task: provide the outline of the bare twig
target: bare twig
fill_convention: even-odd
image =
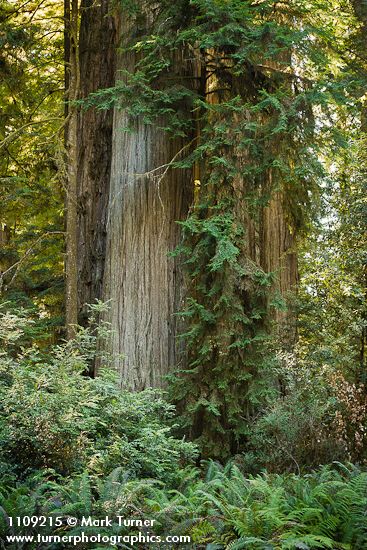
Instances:
[[[127,173],[127,177],[131,175],[136,178],[153,177],[153,179],[157,179],[158,197],[164,212],[164,206],[160,195],[160,191],[159,186],[162,181],[170,168],[181,154],[184,151],[192,145],[198,138],[197,135],[195,138],[179,150],[168,163],[159,166],[147,172],[143,173]],[[123,192],[123,187],[114,197],[111,203],[111,207],[108,214],[107,225],[110,223],[110,215],[113,206],[117,200]],[[156,175],[153,174],[160,171],[163,170],[163,173]]]
[[[10,133],[1,143],[0,141],[0,150],[7,146],[10,142],[17,138],[18,135],[22,133],[22,131],[28,127],[36,125],[44,124],[55,121],[60,121],[64,120],[60,117],[50,117],[50,118],[38,121],[32,121],[25,124],[19,128]]]
[[[4,272],[0,273],[0,292],[2,291],[4,279],[5,276],[15,269],[15,271],[8,285],[9,287],[13,283],[18,273],[21,266],[24,262],[32,253],[35,247],[41,242],[48,236],[53,235],[64,235],[64,231],[48,231],[39,236],[31,246],[32,247],[28,248],[20,260],[19,260],[7,269]]]

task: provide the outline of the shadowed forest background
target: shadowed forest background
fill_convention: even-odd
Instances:
[[[166,534],[187,535],[191,542],[172,544],[168,548],[227,549],[307,549],[361,550],[367,547],[367,268],[367,4],[362,0],[187,0],[167,1],[120,0],[0,1],[0,318],[0,521],[2,548],[66,549],[65,543],[8,543],[8,533],[37,533],[36,527],[11,527],[10,517],[31,515],[103,517],[109,515],[156,519],[152,532],[163,542],[139,542],[138,548],[167,548]],[[129,543],[81,543],[78,548],[130,548]],[[81,527],[47,527],[42,534],[79,534]],[[114,526],[113,535],[132,534],[132,528]],[[88,527],[88,532],[112,534],[111,528]]]

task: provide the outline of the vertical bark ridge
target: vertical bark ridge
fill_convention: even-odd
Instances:
[[[82,323],[87,313],[85,305],[102,298],[102,288],[105,256],[107,209],[111,167],[113,111],[90,109],[80,111],[78,123],[78,281],[79,318]],[[83,0],[81,6],[80,42],[80,68],[81,78],[80,97],[85,98],[91,93],[114,85],[116,60],[116,27],[114,17],[110,14],[111,0],[101,0],[97,3],[92,0]]]
[[[289,297],[291,292],[297,288],[298,278],[298,265],[296,249],[296,234],[291,229],[290,225],[287,220],[283,204],[282,192],[277,191],[272,194],[268,205],[262,210],[260,230],[260,236],[261,244],[260,248],[261,254],[260,263],[265,272],[271,272],[275,273],[275,281],[272,289],[279,294],[286,302]],[[294,313],[290,310],[284,311],[277,309],[274,313],[274,319],[276,323],[278,333],[282,341],[289,344],[295,343],[296,337],[296,321]]]
[[[78,279],[77,267],[78,249],[77,224],[77,188],[78,184],[77,169],[78,133],[77,129],[78,121],[77,107],[72,102],[78,99],[80,82],[79,61],[78,25],[79,17],[79,0],[72,0],[70,7],[70,20],[68,25],[70,40],[69,70],[67,98],[69,102],[66,136],[66,176],[67,180],[66,189],[66,254],[65,277],[66,286],[65,293],[65,309],[67,338],[71,340],[75,336],[78,317],[77,295]]]

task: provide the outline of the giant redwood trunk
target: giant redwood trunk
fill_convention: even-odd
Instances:
[[[168,256],[180,242],[180,227],[176,222],[185,218],[192,198],[192,172],[175,170],[166,165],[175,158],[179,158],[181,149],[188,144],[180,138],[170,138],[160,127],[165,121],[159,120],[153,125],[146,125],[141,117],[130,117],[125,110],[116,108],[114,115],[111,176],[108,207],[106,265],[104,277],[104,300],[110,300],[109,320],[111,324],[112,335],[109,351],[114,355],[114,366],[119,371],[121,383],[124,387],[135,389],[164,385],[164,375],[183,360],[178,339],[179,323],[176,313],[182,308],[183,280],[179,260]],[[122,70],[133,72],[137,59],[135,54],[130,52],[119,55],[117,79],[123,80]],[[127,40],[134,34],[133,23],[122,17],[120,35]],[[141,11],[146,17],[145,26],[150,24],[153,8],[148,7]],[[184,61],[178,59],[175,62],[178,74]],[[130,132],[124,131],[129,125]]]
[[[102,286],[105,257],[107,212],[112,148],[112,128],[113,114],[111,110],[100,110],[90,108],[79,112],[78,129],[78,285],[79,319],[82,323],[87,313],[85,304],[91,303],[102,298]],[[83,0],[81,6],[80,36],[79,41],[80,75],[80,97],[85,98],[92,92],[113,86],[115,78],[116,40],[115,20],[110,13],[112,5],[111,0]]]
[[[265,172],[264,177],[262,193],[268,196],[268,202],[263,208],[260,215],[259,231],[260,251],[260,265],[265,272],[274,274],[274,284],[270,294],[273,298],[277,295],[283,300],[285,308],[273,310],[273,318],[275,322],[277,336],[281,342],[289,351],[296,342],[297,334],[295,313],[292,307],[292,295],[296,291],[298,283],[298,263],[295,225],[285,199],[290,190],[285,188],[282,176],[274,169],[270,169]],[[275,58],[263,60],[264,65],[281,74],[284,69],[291,67],[291,51],[285,50]],[[276,141],[268,145],[275,155],[283,152],[283,158],[287,158],[287,144]]]
[[[295,231],[292,227],[284,206],[282,192],[274,191],[267,206],[261,211],[260,236],[260,261],[262,269],[266,272],[274,273],[275,279],[272,291],[284,300],[286,309],[278,309],[274,311],[274,318],[278,335],[282,343],[288,347],[293,345],[296,340],[296,318],[290,303],[292,294],[296,290],[298,281],[298,265],[296,247],[296,238]]]

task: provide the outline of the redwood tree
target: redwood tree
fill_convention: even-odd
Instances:
[[[78,147],[77,158],[78,170],[77,174],[78,184],[78,287],[79,321],[83,323],[87,315],[86,305],[102,298],[102,285],[105,262],[107,209],[111,167],[113,110],[91,109],[80,109],[78,115]],[[112,3],[108,0],[95,1],[91,0],[82,0],[81,9],[79,44],[80,81],[79,98],[84,99],[97,90],[111,87],[115,81],[117,42],[116,20],[112,12]]]
[[[87,103],[114,110],[108,203],[101,199],[98,227],[107,229],[105,260],[102,298],[111,302],[107,320],[111,323],[112,335],[109,347],[124,386],[135,389],[164,384],[164,375],[178,369],[174,396],[185,408],[195,436],[200,437],[208,448],[215,446],[219,454],[236,450],[267,391],[274,387],[273,360],[267,348],[273,319],[283,322],[285,315],[277,312],[275,290],[283,297],[297,284],[296,234],[305,222],[304,213],[312,197],[313,175],[312,111],[307,86],[290,67],[289,53],[304,48],[299,13],[265,3],[181,1],[174,5],[166,0],[153,4],[141,1],[125,4],[117,15],[118,41],[121,47],[117,60],[114,86],[91,96]],[[94,230],[96,210],[85,200],[87,227]],[[93,289],[96,280],[86,262],[86,278]],[[185,323],[183,327],[177,320],[180,310]],[[92,251],[98,249],[88,236]],[[183,341],[177,338],[184,328]]]

